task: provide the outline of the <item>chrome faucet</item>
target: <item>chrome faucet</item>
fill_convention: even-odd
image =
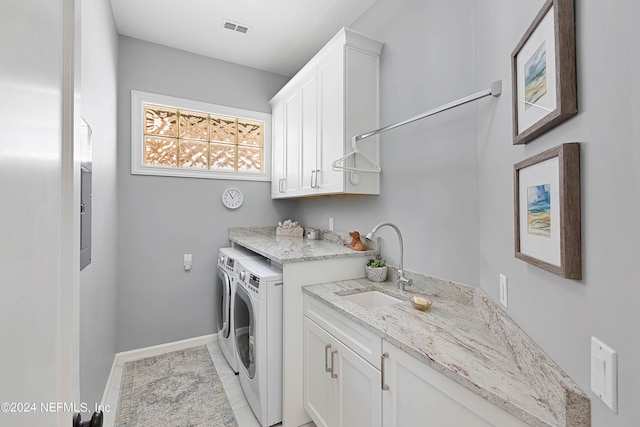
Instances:
[[[394,229],[398,235],[400,247],[400,260],[398,270],[397,290],[404,291],[406,285],[412,285],[412,279],[405,277],[405,273],[403,267],[403,241],[401,233],[398,227],[391,223],[387,222],[383,222],[375,226],[371,232],[366,235],[366,239],[372,240],[375,234],[380,228],[384,226],[388,226]]]

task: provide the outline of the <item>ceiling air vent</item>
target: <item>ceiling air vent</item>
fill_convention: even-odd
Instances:
[[[228,20],[223,20],[223,28],[233,31],[239,32],[245,34],[247,33],[250,27],[247,26],[239,23]]]

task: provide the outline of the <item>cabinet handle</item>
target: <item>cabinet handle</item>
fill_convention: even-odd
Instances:
[[[311,173],[311,188],[316,188],[316,170],[312,170]]]
[[[282,178],[280,179],[279,180],[279,191],[280,193],[284,193],[285,192],[283,188],[285,187],[283,185],[285,180],[286,179]]]
[[[338,378],[338,376],[334,371],[334,365],[335,367],[334,359],[334,355],[338,353],[338,350],[336,350],[331,352],[331,371],[330,369],[331,374],[331,378],[336,379],[334,378]]]
[[[328,362],[327,351],[331,349],[331,344],[327,344],[325,347],[324,357],[325,359],[325,372],[331,372],[331,368],[328,366]]]
[[[315,177],[315,184],[314,188],[319,188],[318,180],[321,170],[316,170]]]
[[[389,386],[385,383],[385,359],[389,358],[389,356],[388,352],[386,352],[382,354],[381,359],[381,389],[384,390],[389,390]]]

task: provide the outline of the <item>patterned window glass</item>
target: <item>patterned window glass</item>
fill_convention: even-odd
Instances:
[[[145,164],[155,166],[177,167],[177,138],[165,138],[146,135],[145,138],[144,148],[145,156]]]
[[[209,118],[207,114],[184,111],[180,111],[179,130],[179,138],[192,139],[207,141],[209,140]]]
[[[219,142],[236,144],[237,140],[237,127],[238,119],[211,115],[211,140]]]
[[[219,172],[238,172],[262,174],[264,169],[264,126],[263,122],[149,104],[144,104],[144,165],[189,169],[204,169]]]
[[[178,109],[149,105],[145,105],[145,134],[169,137],[178,137],[177,113]]]
[[[210,146],[210,163],[213,169],[224,171],[236,171],[237,169],[236,165],[237,149],[236,145],[227,144],[211,143]]]
[[[209,148],[207,142],[188,140],[180,140],[179,147],[179,166],[185,168],[200,168],[207,169],[209,164],[208,159],[209,155],[208,154]]]
[[[237,169],[244,172],[256,172],[258,173],[262,172],[262,148],[249,147],[243,146],[238,146],[238,164]]]
[[[264,127],[262,122],[251,121],[247,120],[238,120],[238,145],[245,145],[257,147],[263,147],[263,129]]]

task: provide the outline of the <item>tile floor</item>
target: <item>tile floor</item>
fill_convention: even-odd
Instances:
[[[183,343],[177,343],[170,348],[164,346],[154,350],[145,351],[144,355],[138,358],[148,357],[166,352],[199,345],[206,344],[226,393],[238,423],[239,427],[261,427],[254,415],[245,397],[239,382],[238,376],[234,374],[223,355],[219,347],[217,339],[209,339],[204,342],[195,344],[191,341],[186,341]],[[105,395],[104,427],[113,427],[114,425],[124,362],[135,359],[129,358],[126,360],[121,360],[117,362],[112,371],[112,375],[109,381],[108,389]],[[311,423],[306,425],[308,427],[316,426]]]

